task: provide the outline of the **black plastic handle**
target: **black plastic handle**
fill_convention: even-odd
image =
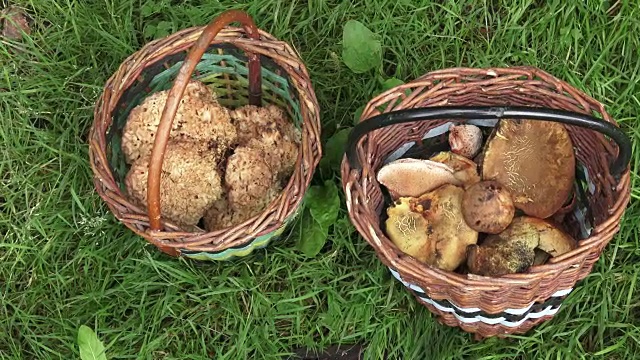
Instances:
[[[568,111],[551,109],[520,106],[509,107],[479,106],[470,107],[466,106],[446,106],[442,107],[431,107],[408,109],[378,115],[358,124],[351,132],[347,143],[346,154],[351,168],[357,170],[363,169],[357,158],[356,146],[361,138],[370,131],[398,124],[416,121],[427,121],[447,119],[468,119],[499,120],[504,118],[509,119],[527,119],[558,122],[598,131],[614,140],[618,145],[619,153],[617,158],[610,167],[610,172],[616,181],[620,180],[621,175],[627,167],[631,156],[631,142],[624,132],[613,124],[588,115]]]

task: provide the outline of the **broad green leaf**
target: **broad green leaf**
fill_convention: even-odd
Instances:
[[[374,33],[363,24],[356,20],[350,20],[344,25],[343,32],[343,41],[342,58],[346,65],[355,73],[363,73],[372,69],[378,66],[382,63],[382,49],[380,41],[377,40]]]
[[[397,86],[404,84],[404,81],[401,80],[394,77],[388,79],[383,82],[382,81],[381,88],[382,86],[381,92],[383,92],[391,89]]]
[[[313,217],[310,213],[310,211],[304,211],[301,222],[301,226],[299,238],[297,245],[297,249],[303,253],[306,257],[314,257],[319,253],[326,243],[328,235],[328,228],[323,228]]]
[[[351,131],[351,128],[346,128],[340,130],[328,139],[324,149],[324,160],[330,165],[333,170],[339,170],[345,151],[345,147],[347,143],[348,137]]]
[[[315,221],[324,229],[328,229],[336,220],[340,209],[340,199],[337,186],[333,180],[327,180],[322,187],[318,185],[310,187],[306,195],[305,204]]]
[[[77,340],[79,348],[81,360],[107,360],[104,347],[102,342],[98,338],[94,331],[90,328],[84,325],[81,325],[78,332],[78,336]]]
[[[157,12],[155,10],[153,5],[149,4],[144,4],[141,8],[141,16],[146,17],[147,17]]]
[[[150,24],[146,24],[143,31],[143,36],[146,38],[154,38],[157,30],[155,25]]]

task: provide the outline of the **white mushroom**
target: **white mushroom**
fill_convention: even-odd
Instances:
[[[427,160],[408,158],[394,161],[382,167],[377,174],[377,181],[388,189],[394,199],[401,197],[418,197],[445,184],[462,185],[462,182],[456,177],[453,169],[449,166],[439,162]]]
[[[472,125],[451,125],[449,131],[449,141],[452,152],[470,159],[474,157],[480,151],[482,144],[482,133],[479,127]]]

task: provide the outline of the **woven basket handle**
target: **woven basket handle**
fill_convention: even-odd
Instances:
[[[148,213],[151,229],[156,231],[161,229],[160,192],[160,182],[162,165],[173,121],[181,99],[194,70],[205,52],[220,31],[229,24],[235,22],[240,22],[249,38],[256,40],[260,39],[258,30],[254,22],[247,13],[237,10],[230,10],[222,13],[211,21],[191,48],[181,67],[170,91],[159,123],[150,159],[147,194],[148,198]],[[261,91],[260,60],[258,55],[247,52],[249,76],[249,104],[259,106],[261,103]]]
[[[398,124],[417,121],[429,121],[447,119],[485,119],[489,120],[498,119],[528,119],[558,122],[595,130],[611,138],[617,143],[619,151],[618,156],[610,167],[610,173],[617,182],[629,164],[631,153],[631,141],[618,127],[611,123],[588,115],[562,110],[518,106],[514,107],[503,107],[481,106],[476,107],[458,106],[445,106],[443,107],[430,107],[409,109],[385,113],[370,118],[358,124],[351,132],[347,144],[346,153],[349,164],[352,170],[362,170],[357,154],[356,147],[361,138],[370,131]]]

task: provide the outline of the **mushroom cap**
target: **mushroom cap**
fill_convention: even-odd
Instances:
[[[264,208],[271,200],[269,194],[279,188],[276,175],[272,170],[267,160],[269,155],[264,152],[262,148],[245,146],[240,146],[235,149],[233,154],[228,158],[225,175],[225,183],[228,193],[228,197],[229,203],[232,208],[240,208],[249,206],[257,208]]]
[[[489,180],[479,182],[472,185],[467,188],[463,196],[462,203],[462,213],[465,220],[470,227],[477,231],[492,234],[496,234],[501,232],[507,228],[513,219],[515,212],[515,208],[510,194],[506,188],[496,181]]]
[[[504,185],[512,195],[515,207],[522,210],[525,214],[539,218],[547,218],[560,209],[571,193],[575,177],[575,157],[571,140],[568,133],[563,124],[548,121],[528,120],[501,120],[498,125],[492,137],[487,143],[482,162],[482,180],[495,180]]]
[[[381,168],[377,174],[377,178],[378,182],[388,188],[395,199],[401,197],[418,197],[445,184],[462,185],[461,181],[454,176],[454,170],[449,166],[439,162],[421,159],[403,158],[389,163]]]
[[[578,244],[575,240],[547,221],[527,216],[521,216],[515,218],[506,230],[496,235],[489,235],[480,246],[470,247],[468,254],[467,264],[471,272],[479,275],[490,276],[498,276],[510,273],[523,272],[536,262],[545,262],[544,253],[554,257],[561,255],[576,248]],[[536,254],[536,249],[542,250],[543,254]]]
[[[161,215],[171,220],[177,224],[185,227],[196,226],[200,219],[208,208],[221,197],[222,193],[221,177],[216,170],[219,161],[216,155],[203,146],[197,147],[190,143],[179,141],[173,141],[168,143],[163,163],[160,184],[160,195]],[[149,156],[134,162],[125,178],[125,184],[128,192],[140,205],[146,209],[147,199],[147,185],[149,161]]]
[[[223,194],[223,196],[218,200],[208,209],[204,215],[203,220],[206,231],[215,231],[235,226],[240,224],[259,214],[264,210],[264,206],[247,206],[242,207],[238,206],[233,207],[229,205],[228,194]],[[267,193],[265,201],[262,202],[262,205],[268,204],[271,201],[279,194],[280,190],[279,189],[275,189]]]
[[[222,156],[229,146],[236,141],[237,133],[231,122],[229,111],[215,100],[215,95],[212,90],[198,80],[190,80],[178,107],[172,126],[170,134],[170,140],[181,140],[205,143],[218,156]],[[127,163],[131,163],[150,154],[155,140],[155,136],[168,96],[169,90],[164,90],[153,94],[144,99],[142,103],[134,108],[129,115],[123,131],[122,140],[122,147]]]
[[[476,156],[482,147],[482,132],[480,128],[474,125],[464,124],[459,125],[451,125],[449,131],[449,136],[448,138],[451,150],[454,153],[470,159]]]
[[[530,247],[530,243],[535,236],[525,234],[521,237],[508,239],[499,237],[498,235],[489,235],[481,246],[475,245],[470,246],[468,250],[467,265],[471,273],[483,276],[490,276],[495,277],[507,274],[523,272],[533,265],[535,258],[534,248]]]
[[[473,161],[463,156],[453,153],[454,152],[443,151],[431,157],[429,160],[442,163],[450,167],[454,172],[454,176],[463,186],[467,187],[480,181],[480,177],[477,164]]]
[[[284,110],[274,105],[270,104],[263,107],[248,105],[236,109],[230,112],[231,121],[237,129],[239,146],[261,147],[268,156],[266,159],[272,170],[279,178],[283,179],[290,176],[297,160],[301,138],[300,130],[295,127]]]
[[[528,216],[515,217],[510,226],[500,235],[504,237],[511,237],[518,234],[527,233],[533,233],[537,234],[538,242],[535,247],[539,248],[553,257],[556,257],[575,249],[578,245],[577,241],[560,229],[548,221]]]
[[[460,210],[462,198],[464,191],[461,187],[449,184],[445,184],[432,191],[417,198],[411,197],[400,198],[396,203],[387,209],[388,219],[386,223],[386,230],[389,237],[400,250],[422,262],[444,270],[453,271],[465,261],[467,246],[477,242],[478,233],[469,227],[464,221]]]

